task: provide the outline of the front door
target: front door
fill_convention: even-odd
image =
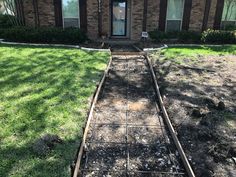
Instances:
[[[112,14],[111,23],[111,32],[112,36],[126,36],[127,30],[127,0],[112,0],[111,6],[112,4],[111,10]]]

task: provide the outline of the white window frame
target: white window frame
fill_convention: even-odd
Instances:
[[[167,5],[166,16],[165,31],[165,32],[169,32],[167,30],[167,21],[179,21],[177,20],[181,21],[179,32],[180,31],[182,30],[183,18],[184,14],[184,10],[185,0],[183,0],[183,5],[182,14],[182,18],[180,19],[174,19],[176,20],[171,19],[167,19],[168,15],[168,5],[170,0],[167,0]]]
[[[62,16],[63,28],[65,28],[64,22],[65,20],[63,19],[69,18],[70,19],[78,19],[78,27],[75,28],[80,28],[80,4],[79,0],[77,0],[78,2],[78,7],[79,5],[78,10],[77,14],[78,12],[78,17],[67,17],[65,18],[64,15],[63,4],[63,0],[61,2],[62,12]]]

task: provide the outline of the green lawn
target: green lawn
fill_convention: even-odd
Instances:
[[[165,55],[165,59],[169,59],[174,61],[177,63],[181,64],[182,60],[187,58],[188,56],[188,59],[194,60],[198,58],[200,57],[198,56],[217,55],[224,55],[231,54],[236,55],[236,45],[229,45],[225,46],[219,46],[221,47],[216,46],[212,47],[204,46],[178,46],[170,47],[161,51],[161,55]]]
[[[89,106],[89,99],[95,91],[97,81],[99,81],[108,61],[109,54],[104,52],[89,52],[76,49],[32,47],[26,46],[20,46],[0,45],[0,176],[4,177],[9,176],[16,176],[14,177],[27,176],[47,177],[56,176],[70,176],[70,165],[75,157],[81,136],[81,128],[84,124]],[[39,138],[47,133],[56,134],[60,136],[63,140],[63,144],[58,145],[46,156],[40,156],[34,153],[32,149],[33,143]]]

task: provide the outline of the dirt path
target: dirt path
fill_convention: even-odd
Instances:
[[[156,97],[153,86],[151,75],[145,57],[136,55],[138,56],[113,56],[113,60],[109,74],[102,91],[97,102],[93,118],[91,121],[90,127],[86,142],[87,149],[83,156],[81,166],[82,176],[90,177],[91,176],[148,176],[184,176],[184,170],[180,162],[178,153],[169,136],[155,101]]]
[[[186,153],[191,158],[190,162],[197,177],[236,177],[236,147],[236,62],[236,55],[224,55],[220,56],[214,55],[201,55],[192,61],[191,57],[185,57],[180,65],[174,60],[164,60],[158,56],[153,56],[153,61],[155,61],[155,69],[164,99],[167,110],[173,126],[178,133],[178,137]],[[224,107],[219,107],[220,103],[223,103]]]

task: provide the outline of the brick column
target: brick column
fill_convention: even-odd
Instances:
[[[160,5],[160,0],[148,0],[147,17],[147,31],[152,31],[156,29],[158,29],[159,21]]]
[[[205,1],[201,0],[192,0],[192,7],[190,19],[189,30],[192,31],[199,31],[199,33],[202,29],[202,25],[204,16],[205,6]]]
[[[134,0],[132,1],[131,10],[131,19],[132,17],[131,22],[132,20],[131,29],[131,39],[134,40],[139,40],[141,38],[143,19],[143,10],[144,12],[143,1],[141,0]]]
[[[96,0],[87,0],[87,33],[89,38],[92,39],[96,39],[98,36],[98,1]]]

